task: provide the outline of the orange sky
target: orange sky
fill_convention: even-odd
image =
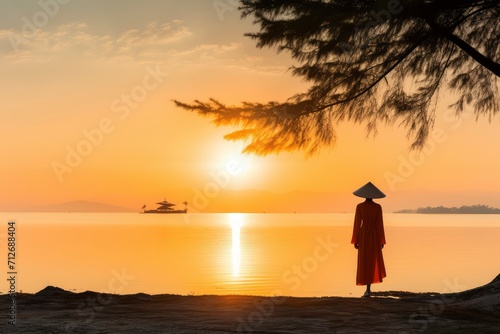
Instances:
[[[255,42],[242,35],[254,29],[249,19],[241,20],[231,1],[142,1],[68,2],[53,0],[46,9],[37,2],[19,4],[13,0],[0,3],[0,128],[3,139],[0,143],[0,210],[19,210],[33,206],[80,200],[96,201],[133,208],[165,198],[174,202],[191,201],[195,189],[202,189],[236,163],[245,166],[221,185],[222,189],[241,190],[254,189],[282,193],[297,190],[320,192],[345,192],[346,196],[370,179],[385,191],[395,208],[402,193],[413,191],[429,192],[428,203],[453,205],[472,204],[479,198],[486,204],[500,207],[500,143],[497,139],[499,127],[498,117],[490,123],[467,113],[462,119],[455,119],[446,107],[450,100],[444,94],[440,104],[435,133],[428,148],[419,156],[407,150],[410,144],[403,129],[394,126],[380,129],[378,137],[366,139],[362,125],[339,124],[337,145],[305,160],[303,152],[256,157],[241,156],[242,143],[225,142],[222,137],[231,129],[214,127],[208,120],[174,107],[172,99],[187,101],[213,97],[230,104],[242,101],[280,101],[307,88],[299,79],[292,77],[287,69],[293,63],[286,54],[276,55],[274,51],[255,49]],[[462,194],[451,202],[434,192]]]

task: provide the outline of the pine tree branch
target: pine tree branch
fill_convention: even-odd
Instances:
[[[478,51],[469,44],[454,34],[449,30],[430,19],[426,17],[426,22],[433,31],[437,32],[452,42],[465,52],[471,56],[475,60],[493,73],[498,77],[500,77],[500,64],[485,56]]]

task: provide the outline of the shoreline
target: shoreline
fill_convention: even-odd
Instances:
[[[491,333],[497,332],[500,325],[500,274],[493,281],[483,286],[461,292],[445,294],[433,293],[418,293],[395,291],[375,292],[371,298],[333,297],[292,297],[280,296],[270,297],[235,295],[202,295],[190,296],[166,294],[150,295],[142,293],[127,295],[104,294],[90,291],[75,293],[50,286],[34,294],[16,294],[16,326],[9,325],[6,316],[0,326],[0,332],[21,333],[214,333],[366,333],[390,332],[395,333],[433,333],[437,332],[452,333],[470,332]],[[9,295],[0,295],[0,309],[8,312]]]

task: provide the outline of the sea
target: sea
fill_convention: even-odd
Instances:
[[[361,296],[365,287],[355,285],[357,251],[350,242],[352,232],[353,214],[299,214],[195,213],[162,215],[131,213],[0,213],[0,257],[5,277],[0,284],[0,292],[6,295],[13,286],[17,292],[35,293],[51,285],[73,292],[94,291],[103,293],[130,294],[140,293],[155,294],[204,295],[209,294],[225,295],[229,294],[273,296]],[[448,292],[463,291],[488,283],[500,273],[500,215],[405,214],[385,213],[384,222],[387,243],[383,250],[387,276],[382,283],[372,285],[372,291]]]

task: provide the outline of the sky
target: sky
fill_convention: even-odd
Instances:
[[[166,198],[175,203],[190,202],[200,193],[214,199],[225,190],[256,190],[282,194],[298,191],[318,193],[340,193],[352,199],[352,192],[368,181],[373,182],[388,195],[384,201],[392,208],[414,208],[426,205],[461,205],[484,204],[500,207],[500,143],[498,139],[499,119],[477,119],[469,110],[458,119],[447,106],[452,100],[444,88],[439,104],[435,128],[425,149],[420,153],[408,150],[411,143],[403,129],[395,125],[380,128],[378,136],[367,138],[363,125],[348,123],[336,124],[337,140],[335,147],[325,147],[316,155],[305,159],[305,152],[282,153],[263,157],[242,155],[243,143],[226,141],[222,137],[233,129],[225,127],[216,127],[207,119],[175,107],[173,99],[189,102],[214,98],[228,104],[237,104],[243,101],[282,101],[307,89],[308,85],[290,73],[289,69],[294,63],[287,53],[276,54],[275,50],[256,48],[255,42],[243,34],[258,30],[250,18],[241,19],[234,0],[135,1],[59,0],[24,1],[6,0],[0,3],[0,130],[3,139],[0,143],[0,210],[11,211],[77,200],[93,201],[134,208]]]

